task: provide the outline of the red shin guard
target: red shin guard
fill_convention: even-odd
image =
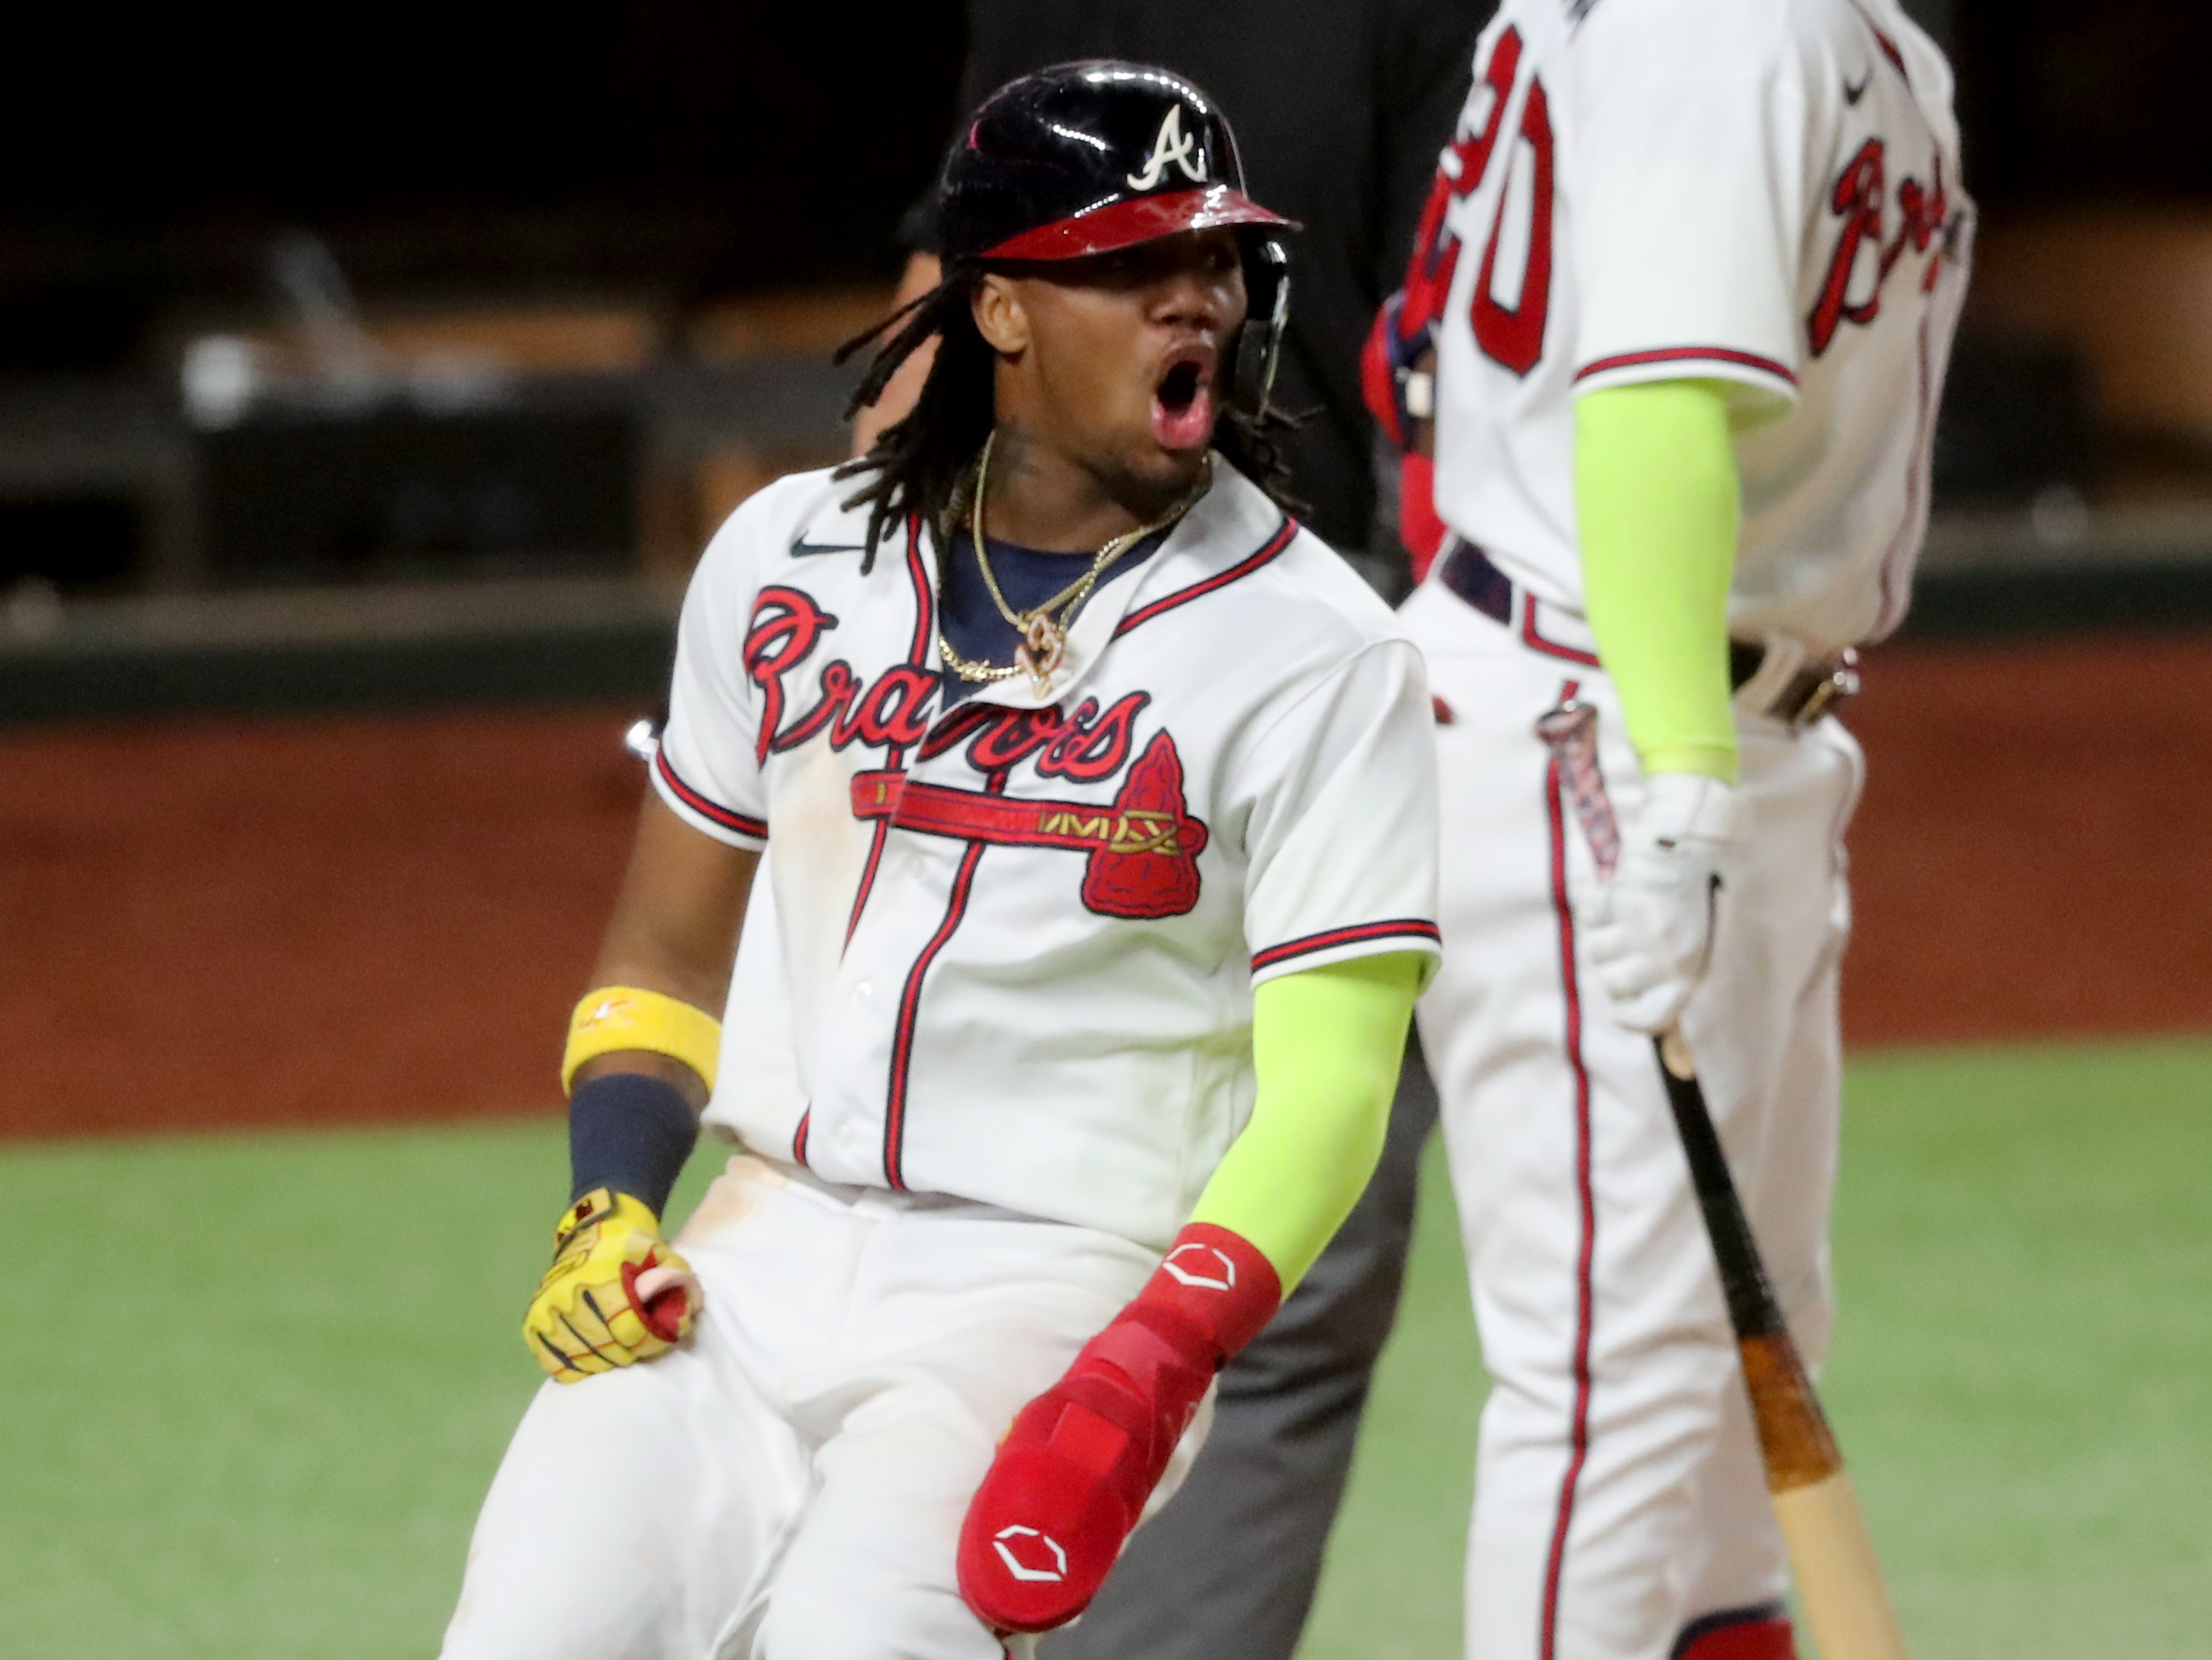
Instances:
[[[1674,1651],[1674,1660],[1797,1660],[1790,1620],[1775,1605],[1775,1612],[1763,1608],[1740,1614],[1723,1614],[1695,1622],[1684,1632]]]
[[[1238,1235],[1207,1224],[1188,1225],[1138,1297],[1082,1350],[1062,1379],[1019,1413],[969,1509],[959,1541],[957,1571],[962,1595],[981,1620],[999,1632],[1040,1632],[1081,1614],[1103,1584],[1218,1367],[1258,1334],[1279,1304],[1280,1281],[1267,1258]]]

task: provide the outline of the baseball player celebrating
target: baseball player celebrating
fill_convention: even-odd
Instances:
[[[1276,505],[1267,388],[1288,280],[1273,216],[1245,197],[1229,127],[1204,94],[1164,71],[1091,63],[1015,81],[978,110],[939,186],[945,281],[900,319],[862,389],[872,398],[920,339],[943,340],[914,412],[848,469],[787,478],[744,505],[707,549],[684,611],[670,712],[629,869],[568,1049],[574,1194],[525,1333],[548,1373],[486,1499],[445,1651],[450,1658],[641,1656],[987,1659],[1080,1612],[1180,1455],[1218,1366],[1255,1334],[1352,1205],[1378,1149],[1411,1004],[1434,960],[1435,762],[1419,654],[1358,580]],[[720,1010],[756,860],[770,844],[781,1006]],[[672,1246],[658,1220],[702,1108],[741,1148]]]
[[[1507,0],[1478,46],[1474,88],[1442,167],[1407,283],[1370,341],[1371,398],[1406,435],[1430,407],[1422,363],[1434,349],[1433,508],[1443,548],[1405,611],[1437,691],[1445,836],[1441,895],[1451,951],[1419,1018],[1438,1085],[1492,1393],[1482,1421],[1468,1584],[1468,1654],[1490,1660],[1784,1660],[1793,1653],[1784,1566],[1713,1264],[1668,1114],[1650,1036],[1678,1026],[1693,1054],[1794,1333],[1817,1356],[1831,1323],[1825,1237],[1838,1134],[1838,969],[1849,922],[1841,836],[1861,784],[1860,752],[1830,712],[1851,683],[1851,648],[1898,626],[1927,517],[1929,442],[1971,240],[1946,63],[1893,0]],[[1539,718],[1569,703],[1596,711],[1601,769],[1622,818],[1616,877],[1603,888]],[[1409,526],[1426,508],[1419,459],[1409,466]]]

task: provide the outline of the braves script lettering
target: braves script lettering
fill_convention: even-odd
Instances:
[[[747,672],[763,693],[763,721],[757,757],[794,750],[826,733],[830,747],[841,751],[856,741],[868,747],[915,748],[925,761],[967,743],[969,763],[984,775],[1004,771],[1035,756],[1038,775],[1088,782],[1115,776],[1129,761],[1136,718],[1152,702],[1149,692],[1129,692],[1103,709],[1097,698],[1085,698],[1073,711],[1009,709],[988,704],[969,704],[932,727],[938,676],[908,664],[893,665],[865,685],[848,660],[834,658],[819,670],[816,700],[787,721],[785,677],[801,665],[838,621],[801,590],[770,586],[757,599],[743,656]]]
[[[781,676],[810,656],[823,634],[837,626],[837,617],[823,610],[804,591],[770,584],[761,590],[751,611],[742,659],[749,678],[762,690],[763,714],[756,751],[756,763],[764,762],[782,717],[784,704]]]
[[[1869,137],[1843,168],[1830,192],[1828,205],[1842,223],[1820,293],[1808,321],[1810,349],[1816,357],[1825,354],[1844,322],[1866,326],[1880,314],[1884,288],[1893,267],[1908,247],[1918,254],[1937,248],[1928,261],[1919,285],[1922,293],[1931,292],[1942,266],[1942,251],[1938,241],[1948,234],[1951,210],[1939,155],[1933,164],[1931,185],[1906,176],[1897,188],[1898,224],[1893,237],[1887,236],[1887,152],[1884,140]],[[1854,301],[1850,295],[1864,252],[1874,252],[1872,278],[1863,298]]]
[[[977,771],[987,775],[1008,769],[1036,755],[1038,775],[1092,781],[1112,776],[1126,764],[1131,751],[1134,719],[1151,702],[1150,694],[1139,691],[1124,695],[1102,714],[1096,699],[1086,698],[1071,715],[1063,716],[1059,709],[1017,710],[970,703],[936,727],[923,744],[919,755],[927,761],[968,742],[968,761]]]
[[[1129,756],[1134,718],[1150,701],[1148,694],[1139,692],[1122,696],[1101,715],[1097,700],[1086,697],[1039,757],[1036,769],[1041,776],[1064,777],[1080,781],[1097,781],[1117,774]]]

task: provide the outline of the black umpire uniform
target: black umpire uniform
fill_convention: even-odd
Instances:
[[[1188,76],[1218,100],[1231,123],[1253,193],[1304,227],[1291,239],[1294,293],[1274,401],[1305,422],[1288,447],[1304,520],[1395,600],[1408,581],[1392,521],[1379,515],[1374,432],[1360,397],[1359,353],[1373,316],[1401,277],[1431,179],[1468,88],[1473,45],[1492,0],[967,0],[969,44],[959,106],[963,114],[1012,78],[1056,64],[1102,56],[1156,64]],[[1097,1601],[1077,1626],[1043,1639],[1041,1660],[1290,1660],[1304,1627],[1376,1361],[1395,1315],[1412,1231],[1418,1164],[1437,1112],[1425,1072],[1414,1055],[1405,1069],[1381,1166],[1351,1219],[1267,1329],[1223,1373],[1212,1435],[1182,1491],[1133,1540]],[[909,222],[908,241],[928,247],[927,222]]]

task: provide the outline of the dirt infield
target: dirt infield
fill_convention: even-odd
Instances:
[[[629,710],[218,723],[173,721],[18,730],[0,735],[0,927],[11,984],[0,1009],[0,1050],[9,1055],[0,1134],[18,1136],[507,1113],[557,1103],[552,1074],[565,1009],[580,988],[617,877],[643,779],[618,742]],[[1858,926],[1846,976],[1846,1033],[1860,1043],[2212,1029],[2212,640],[2192,637],[1881,653],[1849,720],[1869,751],[1871,781],[1852,837]]]

